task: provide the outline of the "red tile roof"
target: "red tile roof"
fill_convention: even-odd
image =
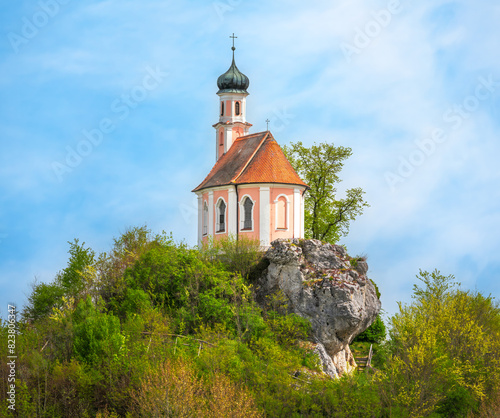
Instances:
[[[300,178],[269,131],[266,131],[241,137],[236,140],[226,154],[219,159],[203,182],[193,190],[194,192],[207,188],[232,184],[267,183],[291,184],[308,187]]]

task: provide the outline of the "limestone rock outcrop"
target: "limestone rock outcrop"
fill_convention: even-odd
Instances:
[[[264,303],[266,296],[281,291],[286,297],[289,310],[309,320],[312,326],[314,342],[319,343],[316,349],[323,365],[324,371],[333,377],[348,372],[357,367],[348,345],[355,337],[371,325],[380,311],[381,305],[372,282],[366,276],[368,266],[364,260],[351,260],[342,246],[325,244],[317,240],[289,240],[279,239],[273,241],[265,256],[270,263],[257,284],[256,290],[258,302]],[[331,360],[325,359],[319,344],[323,347]]]

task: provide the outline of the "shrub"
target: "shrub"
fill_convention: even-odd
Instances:
[[[382,342],[386,337],[386,328],[384,323],[379,314],[375,320],[370,327],[356,337],[353,342],[366,342],[378,344]]]
[[[402,407],[415,416],[423,416],[436,412],[448,416],[464,416],[473,412],[490,399],[494,399],[500,385],[500,308],[490,297],[485,297],[478,293],[460,290],[453,276],[443,276],[437,271],[430,273],[421,271],[418,277],[425,286],[414,286],[413,303],[406,305],[400,305],[399,312],[391,318],[392,326],[388,346],[391,355],[384,370],[385,374],[379,376],[380,385],[387,409],[396,406]]]
[[[120,331],[120,320],[116,317],[99,311],[93,304],[90,297],[79,303],[74,313],[74,340],[73,345],[75,357],[79,360],[90,365],[97,366],[105,362],[114,360],[119,354],[123,354],[124,344],[125,340]]]
[[[175,320],[177,331],[183,333],[190,333],[203,324],[211,326],[222,323],[228,329],[236,330],[235,316],[237,316],[240,305],[250,297],[250,293],[241,276],[229,272],[218,263],[208,262],[198,251],[189,249],[183,245],[176,246],[173,242],[166,242],[147,251],[141,256],[134,266],[126,271],[125,276],[129,289],[139,289],[146,293],[154,306],[160,307]]]
[[[262,413],[257,408],[251,394],[243,387],[234,383],[224,375],[216,373],[211,379],[203,379],[196,376],[195,370],[184,360],[175,361],[167,358],[163,363],[151,369],[143,379],[139,388],[132,396],[138,416],[150,417],[167,416],[192,417],[217,416],[226,417],[261,417]]]
[[[243,278],[247,278],[254,268],[258,265],[262,258],[263,251],[261,247],[260,240],[256,239],[252,239],[244,236],[239,236],[229,235],[228,237],[217,239],[210,239],[207,244],[204,244],[201,249],[202,254],[210,261],[219,261],[224,268],[231,272],[240,274]]]

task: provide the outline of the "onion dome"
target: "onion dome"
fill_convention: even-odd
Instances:
[[[235,49],[233,45],[232,49],[233,51],[233,56],[232,63],[230,67],[225,73],[218,77],[217,84],[219,89],[218,93],[244,93],[248,94],[247,89],[249,85],[249,79],[247,76],[240,72],[235,63],[234,54]]]

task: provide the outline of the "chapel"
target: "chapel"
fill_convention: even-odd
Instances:
[[[269,130],[257,133],[249,133],[251,125],[246,119],[246,115],[249,80],[247,76],[240,72],[235,63],[235,48],[233,42],[231,67],[217,79],[219,102],[219,121],[213,125],[215,129],[215,149],[216,163],[203,181],[193,191],[198,196],[198,241],[200,245],[210,237],[217,238],[231,236],[246,236],[250,238],[259,239],[263,247],[268,247],[272,241],[278,238],[304,238],[304,194],[308,188],[295,171]]]

